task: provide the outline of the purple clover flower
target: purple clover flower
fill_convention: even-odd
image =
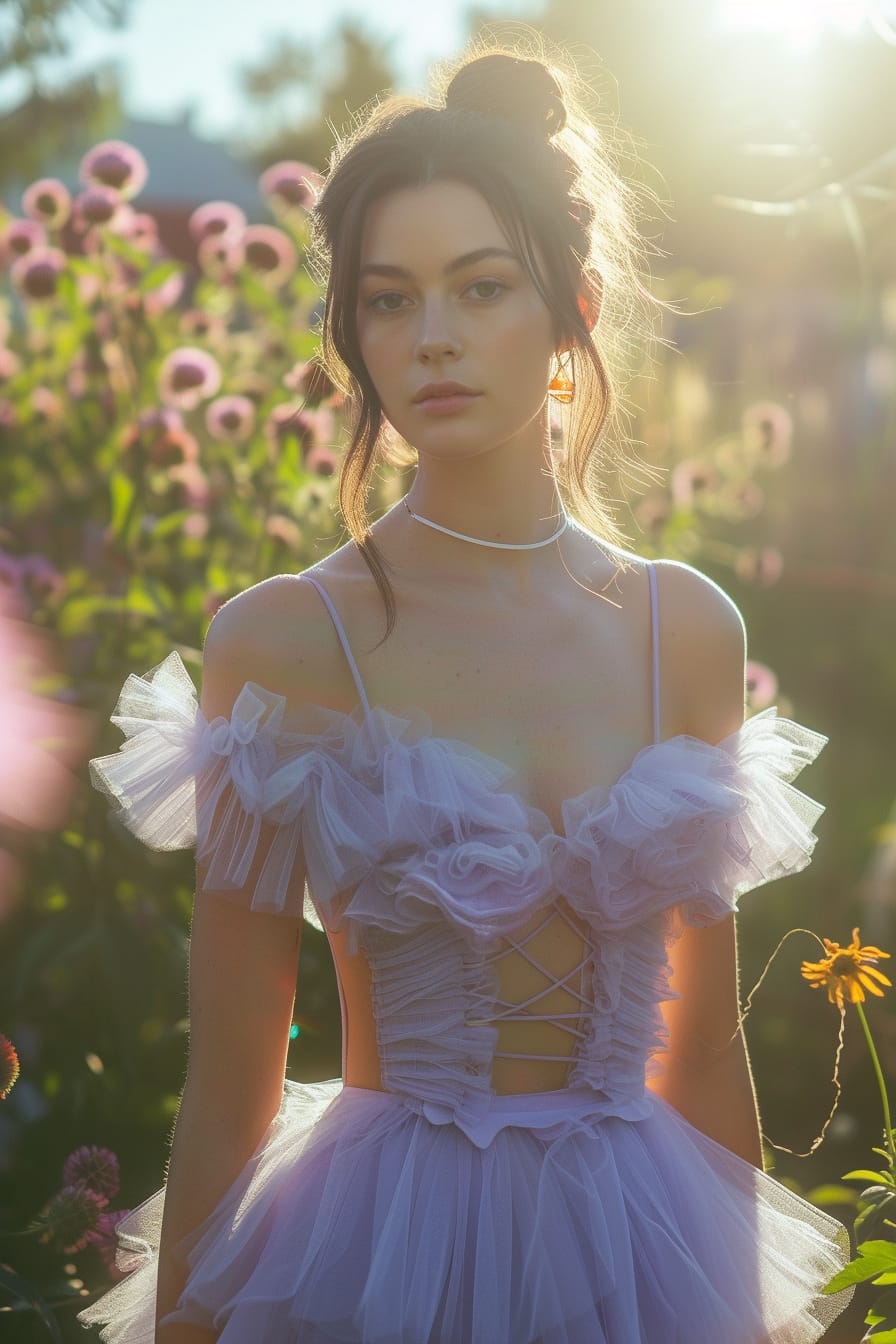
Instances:
[[[83,157],[79,170],[79,179],[88,186],[111,187],[121,200],[129,200],[141,191],[148,177],[148,166],[143,156],[133,145],[117,140],[109,140],[96,145]]]
[[[207,430],[214,439],[235,442],[243,442],[252,435],[255,425],[256,412],[254,403],[247,397],[239,395],[232,395],[219,398],[209,404],[206,409],[205,418]]]
[[[3,266],[8,266],[33,249],[46,246],[48,241],[46,229],[41,222],[30,219],[13,219],[0,234],[0,254]]]
[[[119,1162],[115,1153],[108,1148],[91,1145],[83,1145],[75,1150],[66,1158],[63,1169],[63,1186],[72,1186],[82,1183],[109,1200],[117,1195],[120,1183]]]
[[[293,160],[282,160],[267,168],[259,178],[259,188],[275,212],[300,210],[309,211],[315,203],[322,181],[321,175],[309,164]]]
[[[70,1254],[84,1249],[89,1243],[89,1234],[96,1230],[101,1212],[108,1202],[105,1196],[81,1183],[73,1185],[66,1185],[50,1199],[38,1217],[37,1224],[42,1230],[38,1239],[44,1244],[51,1243]]]
[[[23,212],[32,220],[40,222],[55,228],[63,227],[70,217],[72,208],[71,194],[63,183],[55,178],[48,177],[37,180],[24,190],[22,201]]]
[[[201,243],[205,238],[226,236],[239,237],[246,225],[246,216],[240,208],[228,201],[211,201],[197,208],[189,217],[188,226],[192,237],[197,244]]]
[[[297,251],[290,238],[280,228],[264,225],[251,225],[243,232],[244,264],[268,285],[273,288],[283,283],[294,271],[298,261]]]
[[[231,283],[244,263],[245,256],[242,238],[229,234],[210,234],[199,242],[197,250],[197,259],[201,270],[210,278],[220,284]]]
[[[158,377],[159,394],[163,402],[185,410],[191,410],[215,394],[221,386],[222,376],[218,362],[205,351],[197,347],[180,347],[169,354],[163,362]]]
[[[68,258],[62,250],[50,247],[32,249],[14,263],[10,271],[10,277],[16,287],[25,298],[37,301],[44,301],[56,296],[59,278],[66,269]]]
[[[110,187],[103,185],[96,185],[83,190],[74,200],[73,223],[81,233],[90,227],[107,224],[116,217],[122,206],[121,197]]]

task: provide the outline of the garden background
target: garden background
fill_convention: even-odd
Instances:
[[[193,885],[192,853],[150,853],[110,818],[106,800],[90,788],[86,760],[116,750],[122,735],[108,721],[126,676],[152,669],[175,648],[198,681],[204,630],[221,602],[270,574],[300,571],[346,541],[335,497],[344,428],[340,395],[312,372],[320,292],[305,267],[309,170],[324,171],[336,126],[400,79],[392,42],[374,27],[336,16],[325,37],[272,31],[268,56],[243,69],[246,127],[226,145],[199,132],[189,112],[170,122],[129,114],[126,93],[109,70],[60,81],[42,77],[48,61],[64,68],[69,0],[1,5],[0,75],[17,72],[25,90],[0,120],[0,580],[4,618],[0,660],[0,1030],[11,1047],[0,1083],[0,1339],[84,1339],[73,1312],[111,1282],[115,1217],[160,1187],[186,1060],[186,964]],[[732,0],[630,0],[624,7],[552,0],[524,18],[578,59],[600,124],[617,121],[624,166],[666,204],[643,224],[652,245],[653,292],[671,302],[657,350],[640,358],[627,393],[632,440],[656,479],[607,482],[633,551],[684,559],[712,576],[738,603],[749,631],[749,712],[773,705],[831,739],[799,785],[826,805],[813,864],[802,874],[751,893],[738,920],[744,998],[786,930],[801,925],[846,944],[857,924],[865,942],[891,947],[896,886],[896,247],[896,16],[879,5],[779,4],[748,23]],[[806,934],[788,940],[755,998],[746,1027],[766,1135],[775,1143],[805,1152],[830,1112],[839,1013],[799,977],[800,960],[820,955]],[[773,1173],[851,1224],[855,1195],[836,1182],[881,1140],[880,1099],[857,1021],[847,1013],[840,1108],[811,1158],[767,1149]],[[288,1076],[327,1079],[340,1073],[339,1001],[325,937],[305,926]],[[891,995],[868,1005],[885,1074],[896,1074],[896,1018]],[[110,1192],[99,1237],[96,1207],[62,1192],[93,1161]],[[506,10],[457,15],[458,35],[522,36]],[[383,471],[368,507],[373,518],[408,489],[413,471]],[[855,1344],[869,1299],[861,1293],[829,1338]],[[97,3],[92,22],[127,27],[136,4]]]

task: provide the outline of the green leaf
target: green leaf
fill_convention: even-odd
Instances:
[[[808,1201],[817,1205],[843,1204],[854,1205],[857,1199],[856,1192],[835,1184],[823,1184],[808,1191],[805,1196]]]
[[[107,231],[103,235],[103,245],[110,251],[116,254],[141,272],[145,271],[152,261],[151,255],[128,241],[120,235]]]
[[[826,1294],[834,1293],[849,1285],[876,1279],[877,1275],[896,1270],[896,1244],[882,1240],[863,1241],[858,1247],[858,1256],[841,1270],[823,1287],[822,1292]]]
[[[0,1289],[4,1289],[20,1302],[26,1303],[37,1316],[45,1327],[53,1344],[63,1344],[63,1336],[55,1316],[35,1285],[26,1279],[6,1264],[0,1264]]]
[[[866,1340],[871,1344],[896,1344],[896,1328],[889,1328],[889,1324],[887,1328],[881,1331],[873,1328],[863,1336],[863,1344]]]
[[[130,477],[120,472],[113,472],[110,481],[111,513],[111,524],[114,533],[119,537],[123,534],[131,515],[136,494],[136,486]]]
[[[876,1172],[869,1169],[856,1169],[844,1175],[841,1179],[846,1180],[856,1179],[864,1181],[869,1181],[873,1184],[896,1184],[892,1175],[886,1172]]]
[[[142,294],[161,287],[174,273],[181,273],[183,268],[175,261],[167,261],[155,267],[142,278],[137,289]]]
[[[896,1324],[896,1288],[890,1288],[880,1295],[874,1302],[864,1318],[865,1323],[871,1325],[880,1325],[884,1328],[893,1328]]]

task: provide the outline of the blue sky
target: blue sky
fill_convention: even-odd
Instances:
[[[93,6],[77,6],[65,30],[72,40],[71,56],[61,63],[47,63],[45,69],[54,79],[113,60],[117,61],[128,113],[152,118],[174,119],[188,103],[195,107],[193,124],[200,134],[217,137],[240,131],[249,112],[241,97],[237,69],[269,53],[274,40],[285,33],[298,40],[315,40],[326,36],[345,15],[359,18],[369,32],[387,38],[393,50],[402,88],[421,88],[428,64],[457,53],[467,30],[463,0],[442,0],[421,6],[418,0],[386,0],[372,7],[369,0],[342,0],[331,4],[292,0],[133,0],[131,24],[119,34],[103,27],[88,15]],[[525,19],[538,11],[532,0],[498,0],[490,6],[510,18]],[[0,111],[16,103],[24,90],[16,77],[0,80]]]

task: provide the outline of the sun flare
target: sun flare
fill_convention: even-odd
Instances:
[[[868,20],[869,0],[721,0],[721,15],[724,23],[729,27],[754,30],[779,35],[794,47],[808,49],[815,45],[821,37],[831,32],[854,36]]]

